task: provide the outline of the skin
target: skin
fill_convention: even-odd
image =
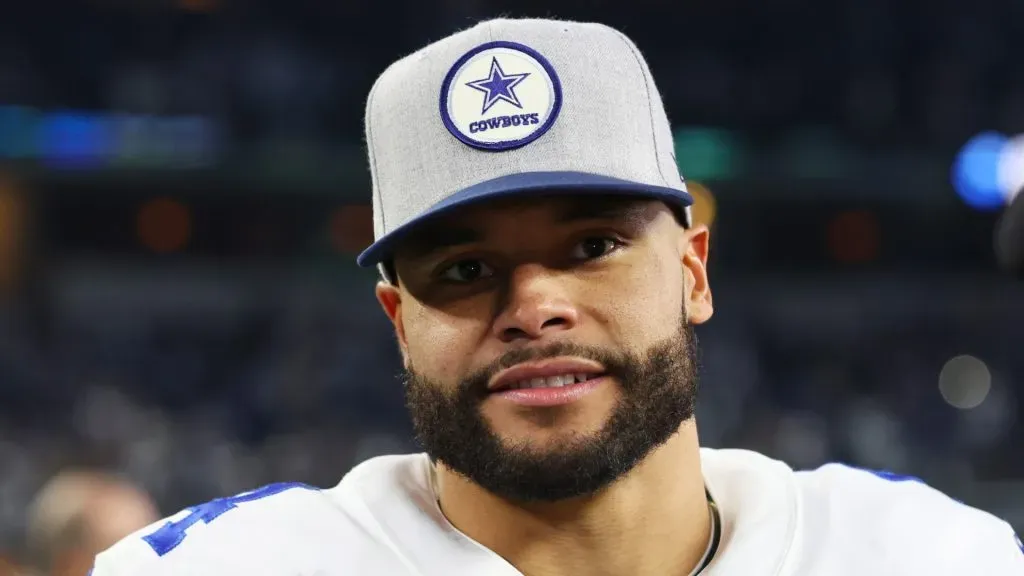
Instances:
[[[682,227],[666,204],[645,200],[609,203],[628,209],[582,214],[590,206],[604,204],[591,197],[550,197],[491,202],[459,210],[423,234],[408,239],[394,254],[398,285],[381,282],[375,294],[394,327],[405,365],[450,389],[510,351],[566,342],[637,354],[673,336],[683,322],[700,325],[712,317],[713,306],[706,268],[710,235],[704,226]],[[525,575],[687,575],[700,560],[709,540],[709,522],[695,425],[691,417],[680,424],[678,431],[612,484],[593,493],[557,501],[522,502],[498,496],[438,461],[436,468],[439,502],[445,515],[457,529],[503,557]],[[613,380],[568,406],[531,408],[513,405],[494,395],[483,400],[479,408],[491,430],[507,445],[526,445],[535,455],[554,451],[578,438],[594,435],[606,424],[622,393]],[[475,237],[446,237],[453,230],[475,231]]]
[[[159,520],[159,511],[148,495],[134,486],[106,476],[84,473],[67,477],[64,492],[67,496],[54,503],[78,510],[73,520],[81,523],[82,528],[76,539],[55,551],[51,563],[53,576],[84,576],[92,567],[96,555],[130,534]]]
[[[88,522],[90,528],[87,541],[89,547],[87,554],[93,556],[105,550],[132,533],[158,521],[161,516],[156,506],[146,494],[132,486],[124,484],[112,484],[100,489],[86,511]]]

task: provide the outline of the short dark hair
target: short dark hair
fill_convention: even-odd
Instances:
[[[390,258],[383,260],[379,267],[382,278],[384,281],[392,285],[397,286],[398,284],[398,277],[393,259]]]

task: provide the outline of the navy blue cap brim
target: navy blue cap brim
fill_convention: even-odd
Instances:
[[[422,214],[385,235],[372,244],[357,257],[357,263],[364,267],[372,267],[390,258],[397,244],[413,230],[427,222],[469,205],[489,200],[532,195],[610,194],[662,200],[672,206],[685,207],[692,205],[693,198],[685,191],[668,187],[640,183],[591,173],[568,171],[534,172],[508,175],[470,186],[436,204]]]

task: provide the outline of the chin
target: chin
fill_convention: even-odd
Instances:
[[[516,430],[508,430],[496,431],[505,449],[513,449],[522,450],[535,455],[551,454],[564,451],[572,446],[592,441],[597,438],[600,426],[584,429],[574,426],[552,426],[540,428],[529,426]]]
[[[614,402],[605,407],[589,406],[539,408],[526,408],[503,406],[485,406],[482,411],[485,420],[493,432],[502,438],[511,441],[545,440],[553,437],[564,441],[583,436],[598,434],[608,423],[614,408]]]

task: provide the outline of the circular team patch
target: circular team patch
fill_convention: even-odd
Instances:
[[[443,82],[440,97],[440,113],[446,128],[457,138],[468,145],[482,150],[499,151],[514,149],[528,144],[548,131],[556,120],[561,107],[562,92],[559,78],[550,63],[538,52],[522,44],[504,41],[495,41],[478,46],[461,57],[450,69]]]

